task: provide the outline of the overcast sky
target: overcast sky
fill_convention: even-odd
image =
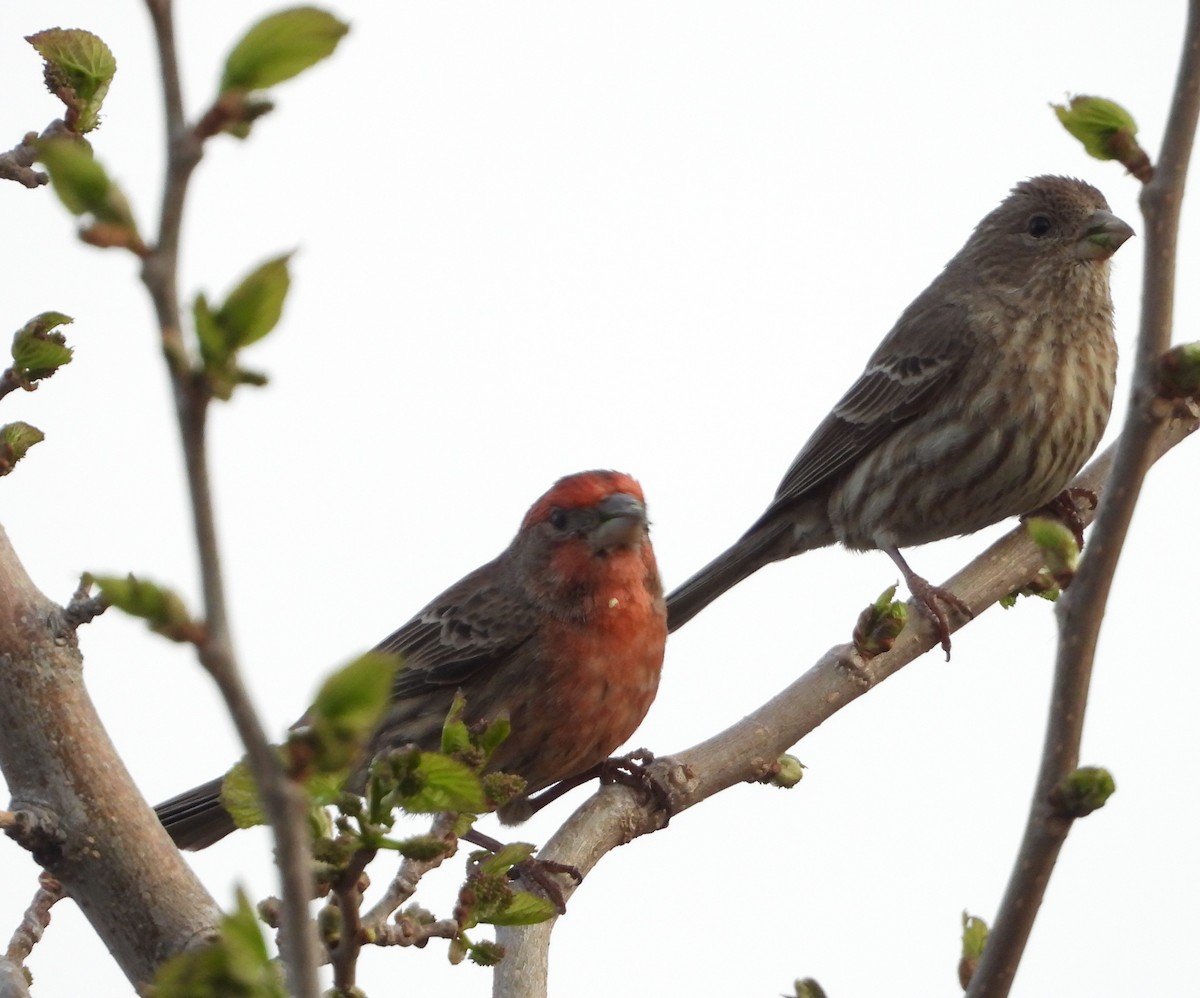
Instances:
[[[270,731],[280,733],[303,710],[324,673],[382,638],[442,589],[504,548],[530,503],[562,474],[598,466],[630,471],[645,485],[663,577],[677,584],[740,534],[764,508],[792,457],[898,315],[1017,180],[1047,172],[1078,175],[1105,190],[1114,211],[1141,231],[1137,181],[1085,155],[1046,106],[1070,93],[1099,93],[1125,103],[1157,153],[1179,52],[1184,4],[1023,0],[999,4],[844,2],[391,3],[345,0],[331,9],[353,26],[334,58],[271,94],[278,104],[247,143],[214,139],[195,177],[184,232],[182,295],[220,297],[256,263],[294,247],[294,284],[281,327],[243,359],[272,378],[266,390],[243,390],[211,419],[216,498],[239,654]],[[834,996],[953,996],[962,909],[992,921],[1022,828],[1041,744],[1055,641],[1052,606],[1028,599],[1009,612],[992,609],[955,636],[953,662],[932,653],[842,712],[795,748],[807,775],[794,791],[739,786],[604,859],[555,929],[551,991],[574,998],[658,994],[774,996],[811,974]],[[1194,589],[1197,441],[1189,441],[1151,472],[1119,572],[1097,662],[1083,761],[1112,769],[1118,794],[1070,835],[1015,987],[1016,996],[1195,993],[1197,852]],[[149,309],[132,256],[82,247],[54,194],[0,184],[4,239],[0,331],[50,308],[74,315],[75,361],[36,393],[9,395],[2,418],[35,423],[47,438],[4,483],[1,521],[38,585],[65,602],[83,570],[138,573],[174,585],[197,606],[196,570],[172,409]],[[632,743],[668,754],[739,720],[849,634],[858,612],[898,576],[886,556],[829,549],[761,571],[671,638],[660,697]],[[139,785],[154,802],[223,771],[240,752],[210,683],[188,654],[111,612],[81,632],[89,689]],[[93,145],[151,233],[162,175],[161,111],[148,20],[139,1],[48,0],[0,6],[0,147],[60,115],[24,35],[53,25],[88,28],[107,40],[120,65]],[[30,963],[41,996],[130,993],[74,906],[64,901]],[[276,8],[228,0],[184,0],[177,15],[191,116],[211,99],[225,53],[251,20]],[[449,965],[437,940],[424,951],[368,951],[361,981],[369,994],[486,995],[490,972]],[[266,834],[255,830],[198,855],[194,865],[223,905],[241,882],[257,897],[276,891]],[[1143,242],[1135,238],[1113,260],[1119,342],[1128,359],[1137,329]],[[0,935],[14,929],[35,887],[35,868],[15,844],[0,845]],[[1185,205],[1176,339],[1197,339],[1197,210]],[[1011,525],[908,552],[914,568],[939,582]],[[423,885],[422,904],[446,914],[463,867],[457,859]],[[541,843],[586,795],[578,790],[517,832]],[[1128,365],[1109,438],[1125,413]]]

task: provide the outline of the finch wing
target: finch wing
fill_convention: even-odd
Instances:
[[[506,584],[495,561],[471,574],[431,603],[415,617],[375,647],[380,651],[399,653],[405,662],[393,681],[393,700],[403,700],[461,685],[475,675],[510,659],[536,633],[536,612],[521,589]]]
[[[805,444],[784,477],[769,511],[791,502],[826,483],[899,427],[928,409],[944,387],[956,377],[971,351],[966,306],[931,300],[934,296],[922,295],[906,311],[869,361],[867,368]]]

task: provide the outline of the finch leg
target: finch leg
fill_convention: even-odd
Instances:
[[[946,653],[947,662],[950,658],[951,644],[949,622],[943,604],[954,608],[971,620],[975,614],[964,601],[945,588],[933,585],[913,571],[895,547],[882,548],[889,555],[900,570],[913,597],[932,619],[938,632],[941,646]]]
[[[527,798],[524,814],[531,815],[571,790],[593,779],[598,779],[603,784],[621,784],[641,790],[646,794],[648,800],[653,800],[657,808],[666,813],[668,823],[673,811],[668,791],[645,769],[654,761],[654,754],[645,749],[639,749],[624,756],[611,758],[581,773],[563,780],[537,794]]]
[[[557,875],[567,875],[578,884],[582,883],[583,875],[576,866],[551,861],[531,858],[513,866],[509,872],[510,879],[524,879],[536,885],[548,900],[553,904],[560,915],[566,913],[566,903],[560,886],[553,878]],[[463,838],[467,841],[495,854],[505,847],[503,843],[472,828]]]
[[[1081,500],[1093,511],[1097,508],[1098,499],[1094,491],[1080,488],[1068,488],[1061,492],[1047,504],[1029,515],[1044,513],[1059,519],[1072,531],[1078,547],[1081,552],[1084,545],[1083,531],[1085,526],[1080,511]]]

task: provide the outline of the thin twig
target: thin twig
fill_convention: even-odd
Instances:
[[[1159,364],[1171,341],[1177,237],[1185,179],[1200,111],[1200,0],[1192,0],[1175,94],[1160,159],[1140,199],[1146,224],[1141,327],[1136,352],[1131,403],[1088,549],[1073,584],[1058,605],[1059,643],[1054,686],[1040,770],[1024,836],[997,916],[966,994],[972,998],[1001,998],[1009,992],[1058,855],[1074,820],[1053,803],[1054,789],[1078,767],[1084,716],[1098,635],[1116,567],[1146,472],[1154,460],[1153,441],[1172,407],[1156,395]]]
[[[231,641],[207,463],[205,429],[211,391],[206,380],[195,374],[182,333],[177,283],[177,262],[182,215],[189,179],[202,154],[202,141],[186,123],[178,68],[171,0],[147,0],[159,52],[166,119],[168,161],[157,243],[144,259],[142,278],[152,298],[159,323],[163,353],[170,372],[187,472],[201,572],[207,637],[199,649],[199,659],[215,680],[248,753],[248,761],[275,836],[283,899],[281,949],[287,968],[291,993],[302,998],[315,998],[319,994],[317,941],[310,923],[308,904],[314,893],[303,794],[288,780],[254,710],[239,673]]]
[[[52,876],[43,870],[39,878],[39,887],[24,915],[21,923],[11,938],[5,956],[19,966],[23,964],[41,938],[51,919],[50,910],[64,895],[63,886]]]
[[[448,843],[448,851],[428,860],[405,859],[382,897],[363,917],[363,924],[367,930],[379,934],[385,931],[387,921],[392,914],[412,897],[415,893],[421,879],[425,874],[439,867],[454,851],[449,845],[449,840],[455,824],[455,815],[442,813],[436,817],[429,831],[429,836],[440,838]]]
[[[848,645],[837,645],[787,688],[739,722],[702,743],[670,756],[659,756],[648,771],[669,796],[672,815],[732,786],[762,776],[782,753],[859,696],[939,644],[935,629],[910,605],[909,619],[919,626],[905,628],[890,651],[865,661]],[[584,803],[546,844],[539,855],[573,866],[586,875],[608,851],[663,826],[663,816],[632,787],[608,785]],[[1000,598],[1027,584],[1040,571],[1042,558],[1023,527],[1018,527],[989,547],[944,585],[976,610],[976,619]],[[505,959],[495,968],[493,998],[543,998],[546,994],[549,942],[556,918],[530,927],[499,927],[496,940],[507,949]],[[1200,428],[1200,408],[1181,402],[1178,414],[1154,434],[1156,458]],[[1113,461],[1115,447],[1107,449],[1071,485],[1101,493]],[[577,886],[564,878],[561,886],[567,899]],[[951,623],[952,631],[969,624],[956,616]],[[1085,523],[1092,518],[1090,510],[1080,510]]]

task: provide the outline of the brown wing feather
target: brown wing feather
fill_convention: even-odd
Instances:
[[[785,475],[764,520],[779,506],[795,501],[828,482],[901,425],[927,409],[931,401],[959,371],[969,351],[963,331],[967,319],[964,307],[942,303],[935,304],[927,292],[910,306],[880,346],[864,371],[808,440]],[[904,352],[897,352],[893,345],[899,339],[906,340]],[[919,326],[922,335],[913,338],[912,331]]]

